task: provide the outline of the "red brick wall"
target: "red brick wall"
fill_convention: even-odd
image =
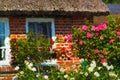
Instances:
[[[9,17],[10,30],[10,34],[26,34],[25,23],[26,19],[23,17]]]
[[[90,16],[72,16],[74,17],[66,18],[56,18],[55,21],[55,28],[56,34],[70,34],[72,29],[72,26],[79,25],[85,24],[83,23],[87,20],[85,19],[89,20],[93,20],[94,19]]]
[[[92,17],[88,16],[72,16],[74,17],[69,17],[63,18],[65,17],[61,18],[55,18],[55,30],[56,34],[70,34],[72,29],[72,26],[77,25],[79,25],[84,24],[85,20],[85,19],[92,20]],[[10,33],[13,34],[26,34],[26,26],[25,28],[26,21],[25,23],[26,19],[25,17],[9,17],[9,22],[10,20],[9,24],[10,22]]]

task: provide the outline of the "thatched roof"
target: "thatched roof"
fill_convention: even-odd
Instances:
[[[0,0],[0,13],[8,12],[5,14],[13,14],[14,11],[14,14],[32,14],[30,13],[31,11],[33,15],[33,13],[36,14],[41,14],[43,15],[46,11],[46,14],[58,14],[65,15],[66,12],[67,14],[70,13],[70,14],[77,13],[81,13],[85,14],[83,13],[89,14],[87,13],[100,14],[107,14],[109,13],[109,9],[107,7],[102,1],[103,0]]]

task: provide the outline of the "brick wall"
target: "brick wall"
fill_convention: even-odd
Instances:
[[[72,26],[79,25],[85,24],[83,23],[87,20],[85,19],[93,21],[91,20],[93,20],[92,16],[72,16],[74,17],[64,18],[56,18],[55,21],[55,26],[56,34],[70,34],[72,29]]]
[[[23,17],[9,17],[10,30],[10,34],[25,34],[26,32],[25,27],[25,23],[26,19]]]
[[[94,24],[98,24],[108,21],[107,16],[94,16],[93,20],[94,22]]]
[[[80,25],[84,24],[85,20],[85,19],[92,20],[92,17],[90,16],[70,16],[72,17],[68,17],[64,18],[64,17],[55,18],[55,28],[56,32],[55,30],[56,34],[70,34],[72,29],[72,26],[76,25]],[[26,22],[26,18],[24,17],[9,17],[10,29],[10,33],[13,34],[26,34],[26,27],[25,26]]]

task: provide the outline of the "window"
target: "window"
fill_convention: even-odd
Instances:
[[[35,36],[37,37],[39,34],[40,33],[42,33],[42,35],[47,37],[50,38],[54,39],[55,38],[55,34],[54,23],[54,19],[48,18],[50,19],[33,18],[27,18],[26,21],[26,30],[27,34],[31,29],[33,31]]]
[[[10,58],[7,57],[10,56],[10,50],[7,48],[10,48],[8,44],[6,46],[5,41],[9,35],[9,20],[6,18],[0,18],[0,65],[9,65],[10,60],[9,62]]]

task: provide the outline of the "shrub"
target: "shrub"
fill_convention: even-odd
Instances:
[[[111,16],[107,17],[109,18],[109,22],[107,24],[107,22],[96,25],[85,25],[81,26],[78,28],[74,28],[73,31],[73,42],[75,43],[73,49],[74,52],[81,58],[86,58],[87,56],[88,60],[95,59],[97,62],[102,63],[106,60],[107,61],[108,61],[113,64],[119,63],[120,65],[120,62],[117,60],[120,60],[120,47],[119,49],[120,43],[120,23],[117,21],[120,21],[120,18],[118,18],[116,19]]]

